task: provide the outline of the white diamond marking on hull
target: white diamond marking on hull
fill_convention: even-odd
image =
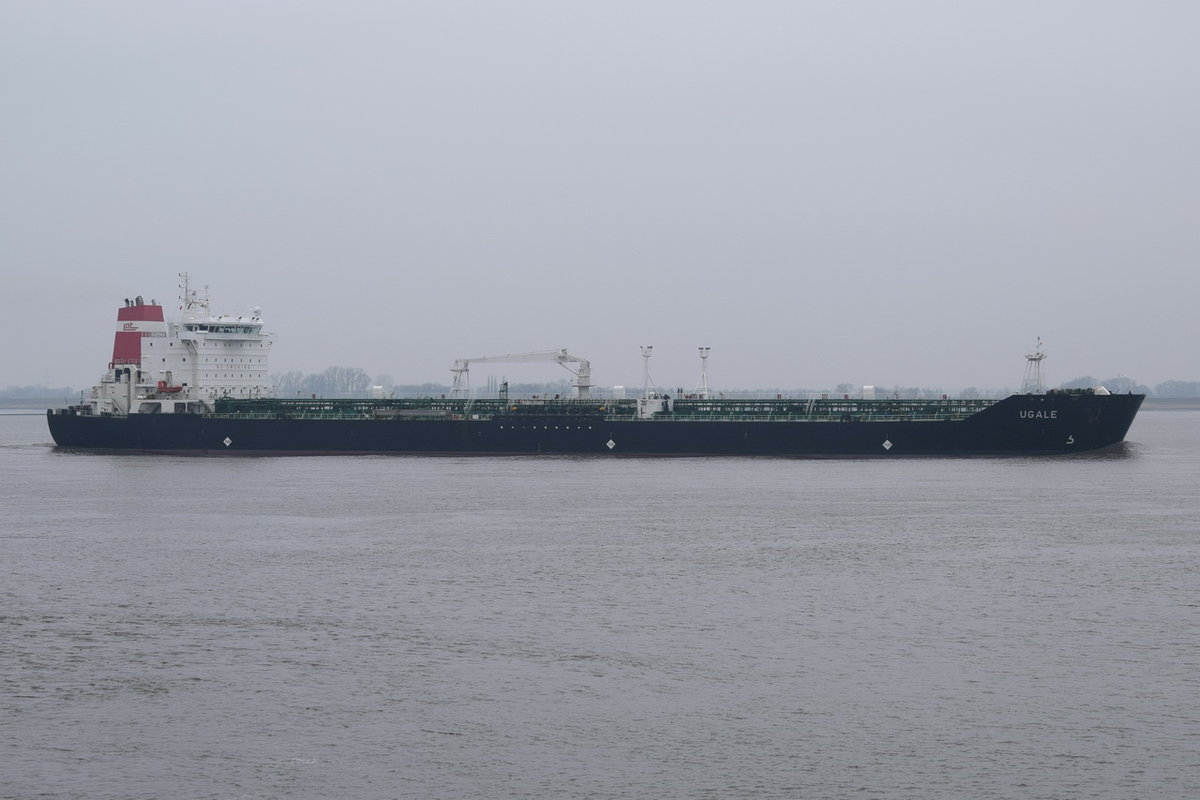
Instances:
[[[616,447],[616,443],[611,439],[609,439],[606,444],[607,444],[607,447],[611,450]]]
[[[891,449],[893,445],[890,441],[891,440],[885,440],[882,445],[886,451]]]
[[[223,444],[227,447],[228,447],[232,444],[232,440],[228,437],[227,437],[223,440]]]

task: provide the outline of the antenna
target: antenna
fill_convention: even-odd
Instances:
[[[707,361],[711,348],[702,346],[698,348],[700,357],[702,362],[702,368],[700,378],[697,386],[695,392],[701,399],[707,399],[709,394],[709,390],[707,374]]]
[[[1041,367],[1041,362],[1046,358],[1046,354],[1042,351],[1043,343],[1039,336],[1035,353],[1026,354],[1027,364],[1025,375],[1022,383],[1021,394],[1041,394],[1045,392]]]
[[[190,285],[190,275],[186,272],[179,272],[181,282],[179,286],[181,292],[180,297],[180,311],[190,312],[197,307],[202,309],[207,313],[209,306],[208,286],[205,286],[203,292],[192,289]]]

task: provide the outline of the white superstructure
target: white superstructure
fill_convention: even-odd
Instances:
[[[212,315],[207,294],[192,289],[187,273],[181,273],[179,315],[169,321],[157,301],[144,302],[141,297],[126,301],[119,310],[112,359],[104,376],[82,404],[94,414],[185,413],[210,409],[218,397],[249,398],[273,396],[269,373],[270,334],[263,332],[260,308],[255,308],[242,315]]]

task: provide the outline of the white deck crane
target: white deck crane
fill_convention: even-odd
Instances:
[[[469,392],[469,365],[473,363],[496,362],[525,363],[543,362],[558,363],[575,376],[573,384],[577,398],[589,398],[592,386],[589,361],[581,357],[570,354],[566,349],[507,355],[457,359],[451,369],[453,376],[451,391],[452,395]],[[577,365],[574,369],[569,364]]]

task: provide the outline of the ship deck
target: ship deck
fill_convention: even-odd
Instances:
[[[833,422],[858,421],[937,421],[965,419],[997,403],[995,399],[820,399],[786,398],[764,399],[685,399],[673,401],[672,410],[643,419],[638,415],[637,400],[571,399],[521,399],[395,398],[387,399],[220,399],[210,417],[245,419],[367,419],[403,421],[428,420],[484,420],[525,416],[589,417],[631,422],[780,422],[784,421]]]

